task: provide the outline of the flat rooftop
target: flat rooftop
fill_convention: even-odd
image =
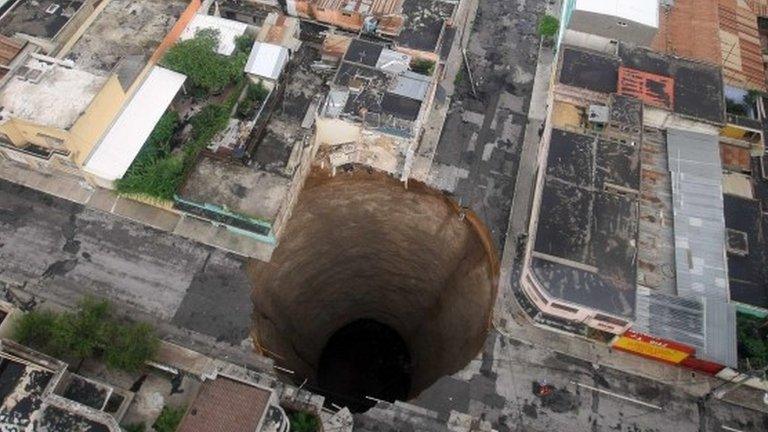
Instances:
[[[301,127],[304,119],[316,98],[326,93],[326,81],[321,75],[311,69],[311,65],[320,59],[320,54],[318,50],[303,43],[299,50],[294,53],[286,68],[289,72],[285,74],[285,89],[282,98],[271,110],[264,134],[256,146],[253,155],[253,162],[261,169],[277,175],[287,176],[286,172],[292,152],[295,146],[301,146],[305,138],[310,131]]]
[[[443,36],[443,28],[446,22],[452,15],[457,3],[451,3],[440,0],[404,0],[402,10],[404,22],[402,30],[396,40],[398,46],[426,52],[434,52],[438,50]]]
[[[690,118],[720,124],[725,121],[725,108],[722,72],[718,66],[665,55],[641,48],[630,47],[620,43],[617,57],[568,46],[564,47],[562,51],[559,83],[601,93],[609,93],[620,92],[628,87],[624,80],[620,81],[619,67],[630,72],[629,78],[641,77],[642,88],[636,95],[652,106],[659,106],[659,103],[648,103],[665,97],[665,92],[658,91],[656,83],[671,87],[669,94],[671,101],[667,106],[660,107]],[[663,78],[662,80],[656,79],[652,75]]]
[[[46,62],[30,58],[0,90],[0,122],[10,117],[18,118],[42,125],[65,129],[74,124],[106,82],[106,78],[89,72]]]
[[[146,62],[175,24],[181,14],[189,4],[183,0],[111,0],[70,51],[66,58],[76,61],[77,67],[96,74],[104,74],[112,72],[119,65],[125,75],[121,80],[130,84]]]
[[[407,70],[411,58],[397,59],[399,54],[373,42],[355,39],[350,44],[333,81],[332,93],[324,114],[333,117],[339,116],[356,122],[363,123],[369,128],[389,131],[396,134],[410,136],[412,132],[413,123],[419,116],[422,104],[427,95],[430,81],[430,77]],[[382,58],[398,60],[381,62]],[[402,67],[395,66],[400,63]]]
[[[84,3],[84,0],[17,0],[0,19],[0,34],[11,37],[18,33],[49,40],[53,39],[59,32],[81,8]]]
[[[640,143],[631,141],[622,142],[595,135],[589,135],[554,129],[551,137],[533,255],[532,268],[545,289],[554,297],[622,317],[630,318],[634,316],[638,219],[638,201],[636,192],[640,185]]]
[[[224,206],[230,211],[250,217],[270,222],[274,221],[290,185],[290,179],[275,174],[269,173],[252,166],[248,167],[236,162],[208,157],[202,157],[195,166],[179,193],[184,200],[200,203],[208,203]]]

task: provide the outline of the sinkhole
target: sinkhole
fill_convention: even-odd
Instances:
[[[294,380],[326,396],[326,400],[359,412],[374,405],[369,397],[390,401],[412,399],[441,377],[459,371],[477,355],[485,342],[496,292],[497,258],[487,230],[471,212],[465,212],[443,194],[413,181],[406,188],[400,181],[379,172],[358,169],[333,175],[316,168],[309,176],[281,240],[269,263],[254,261],[248,267],[253,284],[254,324],[252,334],[258,351],[273,358],[278,366],[293,371]]]

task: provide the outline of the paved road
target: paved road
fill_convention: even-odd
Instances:
[[[477,213],[488,227],[499,249],[504,242],[513,195],[516,175],[535,69],[539,39],[535,33],[535,24],[544,4],[542,0],[482,0],[479,6],[467,47],[467,55],[476,87],[477,98],[472,92],[467,72],[462,72],[462,78],[455,81],[455,89],[444,127],[437,146],[431,176],[437,177],[446,172],[454,173],[459,177],[453,192],[457,200]]]
[[[654,381],[606,367],[594,368],[590,363],[495,333],[489,337],[484,352],[463,371],[441,380],[417,398],[418,405],[443,413],[456,410],[485,418],[500,432],[515,431],[541,432],[548,431],[687,432],[722,431],[724,426],[737,430],[754,432],[768,430],[768,415],[736,406],[722,401],[711,400],[702,405],[697,397],[692,396],[684,389],[709,382],[706,376],[683,374],[676,381],[665,383]],[[558,388],[552,396],[541,398],[533,393],[533,381],[544,381]],[[596,392],[588,387],[601,389]]]
[[[235,256],[195,242],[14,184],[0,180],[0,281],[23,288],[22,292],[34,295],[41,300],[73,306],[84,294],[108,298],[125,310],[137,313],[154,322],[200,333],[216,340],[238,345],[248,336],[251,309],[250,288],[243,269],[243,262]]]

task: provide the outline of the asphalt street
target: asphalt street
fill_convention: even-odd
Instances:
[[[250,287],[245,275],[241,258],[189,240],[17,185],[0,180],[0,281],[36,298],[37,302],[49,301],[67,306],[75,305],[85,294],[108,298],[121,310],[138,313],[157,324],[168,324],[238,346],[248,337],[251,310]]]

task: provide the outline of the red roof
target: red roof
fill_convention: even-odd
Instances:
[[[255,432],[263,419],[268,408],[271,395],[271,391],[226,378],[219,377],[213,380],[205,381],[193,403],[189,408],[179,427],[176,432]]]
[[[619,77],[618,92],[619,94],[636,98],[648,105],[666,109],[672,110],[674,106],[674,79],[670,77],[659,75],[621,66],[619,69]]]

